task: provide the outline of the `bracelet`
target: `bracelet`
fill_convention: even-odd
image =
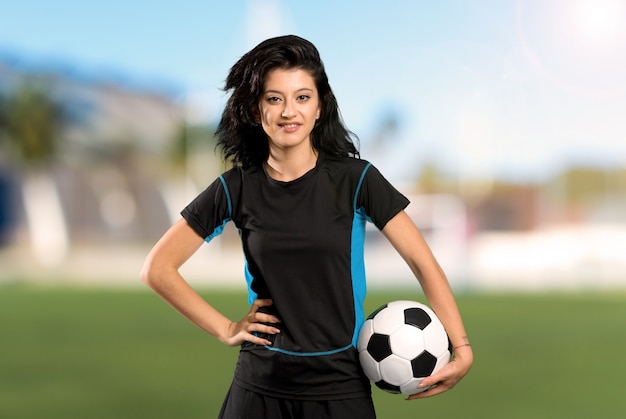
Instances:
[[[473,346],[469,343],[464,343],[466,344],[462,344],[452,348],[454,349],[452,350],[455,350],[461,347],[469,346],[469,347]]]

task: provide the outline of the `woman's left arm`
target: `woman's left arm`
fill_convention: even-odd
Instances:
[[[452,361],[443,368],[420,383],[420,387],[427,387],[437,384],[433,389],[407,397],[413,399],[434,396],[452,388],[467,374],[473,362],[473,354],[453,292],[445,275],[434,256],[430,248],[417,228],[405,211],[401,211],[387,223],[382,232],[406,262],[418,280],[430,305],[444,325],[454,349],[454,356]]]

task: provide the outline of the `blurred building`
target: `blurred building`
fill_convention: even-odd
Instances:
[[[4,243],[9,241],[9,230],[14,241],[27,241],[29,226],[27,202],[19,192],[25,190],[26,182],[38,172],[44,171],[59,198],[65,228],[71,242],[133,241],[152,240],[169,224],[169,217],[162,198],[157,180],[168,171],[166,165],[173,141],[184,121],[182,108],[176,94],[73,73],[65,70],[25,67],[0,61],[0,100],[4,99],[5,110],[10,97],[17,94],[28,85],[44,90],[59,111],[59,130],[55,135],[55,151],[44,163],[32,164],[17,153],[10,143],[23,140],[7,138],[11,135],[0,126],[0,167],[2,206],[0,213],[0,226]],[[38,206],[47,205],[42,201]]]

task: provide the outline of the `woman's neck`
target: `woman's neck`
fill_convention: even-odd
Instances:
[[[316,166],[318,156],[318,152],[312,148],[307,148],[290,152],[285,152],[285,150],[274,150],[270,149],[269,157],[265,164],[266,170],[270,177],[276,180],[286,182],[292,181],[301,177]]]

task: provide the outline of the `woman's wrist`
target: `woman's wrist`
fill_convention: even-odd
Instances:
[[[472,346],[467,335],[463,335],[462,337],[458,338],[451,338],[451,343],[452,350],[455,351],[458,349],[465,347],[470,347]],[[452,342],[454,342],[457,344],[453,344]]]
[[[473,346],[469,343],[465,343],[455,346],[454,345],[452,349],[455,351],[460,348],[463,347],[469,347]]]

